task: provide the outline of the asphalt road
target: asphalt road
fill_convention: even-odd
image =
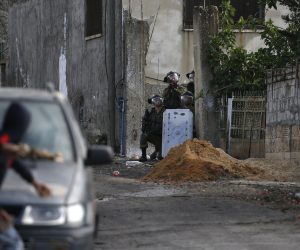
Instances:
[[[284,213],[277,209],[271,209],[253,202],[241,200],[231,197],[208,192],[215,186],[219,191],[225,183],[210,185],[206,186],[205,194],[202,186],[184,186],[177,187],[143,183],[135,179],[147,170],[147,167],[126,169],[119,166],[120,172],[125,174],[126,178],[109,176],[116,166],[96,171],[95,178],[98,208],[100,212],[100,221],[98,235],[95,241],[95,249],[153,249],[162,250],[167,249],[171,250],[178,249],[202,249],[213,250],[217,249],[236,250],[256,249],[263,250],[277,250],[300,249],[300,224],[297,219],[289,213]],[[242,187],[235,184],[237,190]]]

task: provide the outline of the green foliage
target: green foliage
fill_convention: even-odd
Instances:
[[[277,4],[280,4],[285,6],[289,8],[290,12],[290,13],[282,17],[285,22],[287,23],[288,27],[288,28],[283,30],[279,30],[280,35],[286,38],[289,47],[296,57],[299,59],[300,55],[300,0],[261,0],[261,2],[265,4],[270,8],[277,8]]]
[[[300,40],[291,39],[290,33],[295,30],[295,26],[291,25],[285,30],[281,30],[270,21],[266,22],[261,36],[266,46],[260,49],[256,52],[249,52],[236,44],[236,40],[234,30],[241,30],[246,27],[253,26],[258,23],[255,19],[245,20],[242,16],[236,24],[233,20],[235,10],[229,0],[223,0],[221,9],[220,18],[221,29],[218,35],[211,38],[209,45],[209,62],[211,66],[213,77],[212,85],[216,94],[238,90],[252,90],[265,89],[265,83],[264,79],[266,70],[271,68],[282,67],[295,62],[296,58],[296,50]],[[273,0],[263,0],[268,2],[269,6],[273,5]],[[292,1],[299,1],[297,0],[289,0]]]
[[[267,47],[259,50],[259,56],[267,56],[271,59],[269,61],[265,57],[265,61],[267,68],[273,68],[286,66],[288,64],[294,64],[296,59],[295,51],[294,46],[286,35],[284,35],[284,32],[273,24],[271,21],[265,22],[264,31],[260,34],[265,43],[266,46]]]

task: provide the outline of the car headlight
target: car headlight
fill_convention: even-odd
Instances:
[[[22,220],[22,223],[26,225],[40,225],[38,226],[45,225],[75,225],[83,223],[85,215],[85,211],[84,207],[80,204],[74,204],[76,205],[64,206],[27,206],[25,209]]]
[[[75,204],[77,205],[73,205],[66,207],[66,215],[67,223],[70,224],[78,224],[83,222],[85,215],[85,211],[84,207],[80,204]]]

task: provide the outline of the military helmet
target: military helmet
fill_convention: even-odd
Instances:
[[[176,84],[178,83],[180,76],[180,74],[176,72],[172,71],[171,71],[169,72],[168,72],[166,76],[164,78],[164,82]]]
[[[155,94],[157,95],[152,95],[152,96],[148,98],[148,102],[149,104],[153,104],[155,106],[162,106],[163,102],[163,98],[159,95]]]
[[[192,93],[190,91],[186,91],[186,92],[182,94],[180,98],[181,100],[181,104],[184,106],[192,105],[193,103],[194,98]]]
[[[191,72],[186,74],[186,76],[190,81],[194,81],[195,75],[195,71],[194,70],[192,71]]]

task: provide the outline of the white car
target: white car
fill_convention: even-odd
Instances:
[[[93,237],[96,226],[96,216],[93,191],[92,169],[86,166],[91,165],[97,165],[103,163],[107,163],[112,160],[112,149],[105,146],[95,146],[87,148],[71,108],[69,104],[61,94],[38,90],[9,88],[0,88],[0,124],[2,124],[3,117],[7,108],[12,101],[21,102],[31,113],[31,122],[22,142],[27,144],[34,148],[61,154],[64,162],[58,162],[42,159],[24,159],[23,161],[31,170],[36,179],[47,184],[53,193],[49,198],[40,198],[32,187],[23,180],[13,171],[8,170],[0,194],[0,207],[5,209],[9,213],[13,215],[15,220],[15,225],[21,236],[27,249],[81,249],[93,249]]]

